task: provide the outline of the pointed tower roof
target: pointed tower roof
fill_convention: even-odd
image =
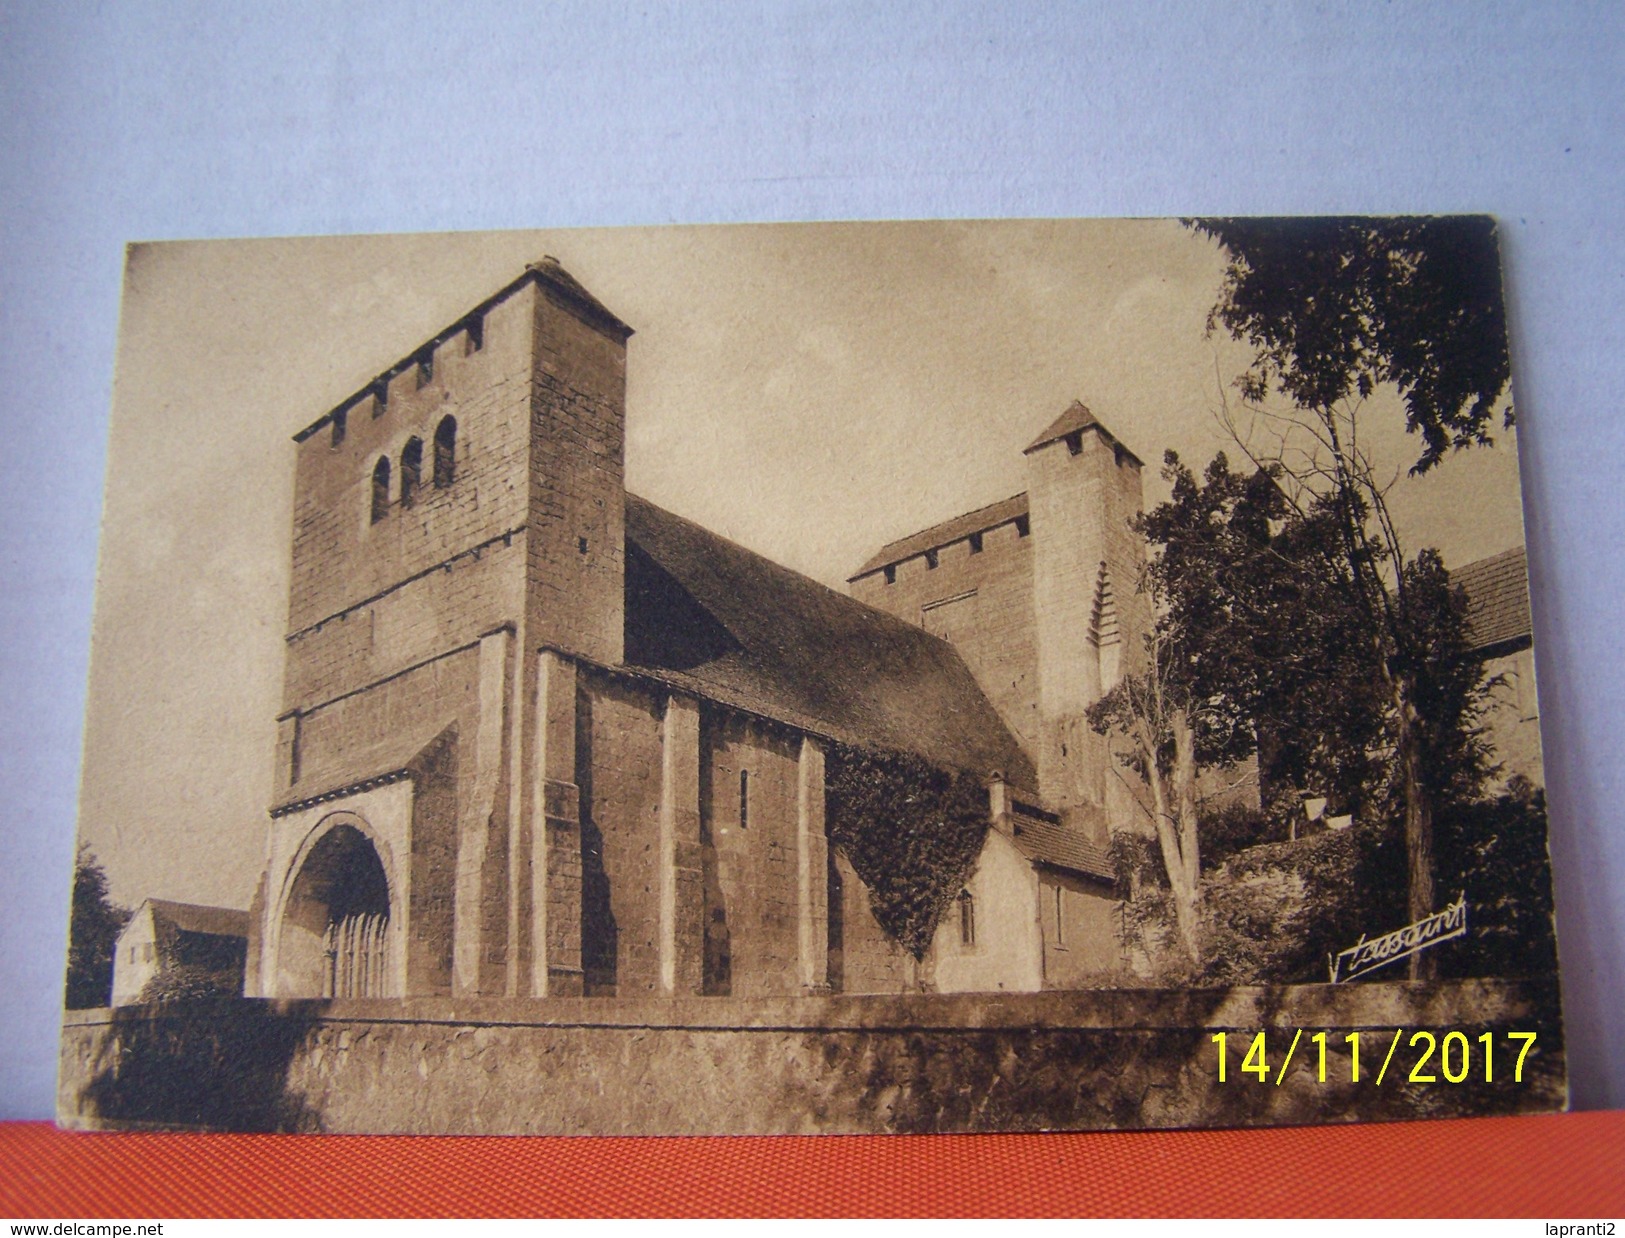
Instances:
[[[574,304],[590,322],[620,337],[623,341],[634,332],[566,270],[555,256],[546,255],[540,261],[527,265],[527,275],[534,275],[540,283],[545,284],[564,299]]]
[[[1057,418],[1023,451],[1028,454],[1050,443],[1064,439],[1073,434],[1088,431],[1099,433],[1105,440],[1123,451],[1138,465],[1143,466],[1143,462],[1100,422],[1088,407],[1078,400],[1074,400],[1062,414]]]

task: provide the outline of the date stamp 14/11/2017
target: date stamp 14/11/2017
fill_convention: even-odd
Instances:
[[[1215,1032],[1217,1082],[1282,1083],[1302,1047],[1306,1062],[1312,1062],[1315,1082],[1328,1083],[1330,1069],[1335,1075],[1346,1061],[1349,1083],[1357,1084],[1366,1079],[1378,1053],[1382,1057],[1373,1082],[1380,1087],[1392,1072],[1404,1072],[1400,1081],[1417,1084],[1459,1084],[1479,1079],[1486,1083],[1496,1082],[1498,1046],[1502,1072],[1510,1071],[1512,1083],[1522,1083],[1526,1060],[1537,1043],[1537,1032],[1504,1031],[1498,1034],[1488,1031],[1473,1036],[1458,1030],[1439,1035],[1432,1031],[1397,1028],[1389,1035],[1379,1030],[1335,1033],[1320,1031],[1305,1036],[1303,1029],[1297,1029],[1278,1063],[1272,1062],[1268,1034],[1261,1029],[1240,1047],[1244,1034]],[[1233,1050],[1240,1053],[1239,1068],[1233,1069],[1229,1060]]]

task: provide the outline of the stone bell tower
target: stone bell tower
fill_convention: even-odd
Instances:
[[[1151,608],[1138,588],[1145,559],[1142,542],[1129,523],[1142,509],[1142,462],[1080,402],[1075,402],[1025,450],[1032,541],[1040,735],[1036,756],[1041,790],[1046,803],[1103,843],[1109,830],[1130,826],[1140,816],[1104,738],[1090,730],[1084,712],[1124,675],[1142,664]]]

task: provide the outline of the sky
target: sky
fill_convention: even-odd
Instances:
[[[908,223],[589,230],[160,243],[130,247],[127,258],[100,544],[79,831],[107,868],[114,899],[130,906],[149,896],[246,907],[263,863],[287,597],[295,433],[548,253],[636,331],[628,346],[626,474],[629,490],[836,588],[883,542],[1025,489],[1022,449],[1075,398],[1144,460],[1147,506],[1166,495],[1157,467],[1169,447],[1198,467],[1231,445],[1215,413],[1249,354],[1205,329],[1224,263],[1211,242],[1168,220]],[[1379,392],[1362,411],[1384,470],[1400,476],[1391,503],[1408,547],[1436,546],[1452,566],[1523,543],[1515,435],[1498,432],[1496,447],[1457,454],[1420,480],[1401,475],[1416,454],[1392,392]]]

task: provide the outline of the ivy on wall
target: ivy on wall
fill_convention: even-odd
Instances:
[[[913,755],[835,746],[826,760],[826,809],[828,834],[868,889],[872,911],[881,927],[917,959],[924,957],[941,918],[972,874],[990,823],[988,793],[981,780],[969,774],[946,772]]]

